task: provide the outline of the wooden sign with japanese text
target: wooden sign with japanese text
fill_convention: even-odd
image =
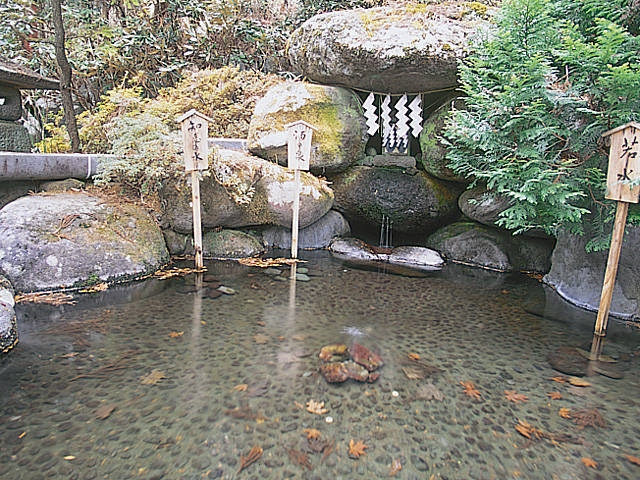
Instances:
[[[312,135],[315,128],[309,124],[303,121],[296,121],[285,126],[288,132],[288,168],[295,170],[303,170],[308,171],[310,166],[310,159]]]
[[[208,169],[208,123],[212,120],[200,113],[192,109],[179,118],[177,122],[181,122],[182,129],[184,150],[183,154],[186,171],[199,171]]]
[[[640,186],[631,187],[629,183],[640,178],[640,123],[632,122],[604,133],[602,137],[610,137],[610,149],[607,179],[607,189],[605,198],[612,200],[634,203],[638,203]]]

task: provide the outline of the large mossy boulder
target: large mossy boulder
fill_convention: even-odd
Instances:
[[[240,231],[228,229],[217,231],[212,231],[206,232],[203,236],[203,254],[205,257],[220,258],[224,259],[229,258],[242,258],[255,256],[264,252],[264,249],[259,239],[255,235]]]
[[[202,226],[205,230],[220,227],[233,228],[266,225],[292,226],[292,208],[296,192],[294,173],[286,168],[242,152],[227,150],[218,150],[210,164],[210,170],[202,179],[200,186]],[[165,182],[161,194],[164,205],[163,222],[177,232],[188,233],[193,231],[191,197],[191,189],[186,178],[174,182]],[[334,199],[333,193],[326,182],[306,172],[301,172],[301,182],[299,224],[302,229],[318,220],[331,209]]]
[[[424,121],[423,129],[419,137],[420,149],[421,150],[420,163],[422,167],[426,172],[435,177],[444,180],[465,183],[470,183],[465,177],[457,174],[447,166],[448,162],[446,158],[446,146],[442,144],[441,138],[444,125],[454,102],[453,100],[442,105]]]
[[[427,238],[426,245],[441,253],[447,259],[455,262],[503,272],[518,271],[548,272],[550,267],[550,259],[553,249],[553,241],[543,239],[512,235],[506,231],[492,228],[470,221],[461,221],[445,226]]]
[[[314,16],[293,32],[289,40],[287,52],[292,67],[298,73],[316,82],[371,91],[390,93],[421,92],[452,88],[457,85],[457,61],[464,56],[470,37],[477,29],[480,22],[477,11],[462,2],[437,2],[430,4],[403,4],[395,6],[330,12]]]
[[[356,166],[333,178],[332,187],[335,193],[336,209],[344,213],[348,220],[379,227],[383,216],[387,216],[392,223],[393,231],[410,234],[428,233],[458,216],[457,198],[463,188],[454,183],[438,180],[420,171],[389,167],[385,168],[378,167]]]
[[[557,242],[551,260],[551,269],[544,279],[546,283],[556,290],[559,295],[575,305],[594,311],[598,310],[607,260],[608,251],[586,253],[586,247],[589,238],[588,234],[580,236],[563,231],[559,231]],[[640,318],[640,264],[637,253],[640,248],[640,226],[628,225],[624,237],[610,311],[612,315],[622,318]]]
[[[19,293],[86,285],[93,282],[132,279],[153,272],[168,261],[169,257],[162,233],[155,220],[143,208],[130,204],[114,204],[97,197],[81,193],[80,194],[33,195],[20,198],[6,205],[0,212],[0,271]]]
[[[313,133],[310,160],[310,170],[314,172],[333,172],[343,170],[364,157],[367,138],[365,121],[358,97],[349,89],[299,82],[287,82],[272,87],[262,99],[257,102],[250,124],[247,145],[250,152],[262,158],[285,165],[288,159],[287,148],[288,135],[286,125],[299,120],[305,121],[316,129]]]
[[[477,186],[463,192],[460,196],[458,201],[458,205],[463,214],[475,221],[491,227],[497,227],[496,223],[500,218],[501,213],[511,206],[510,200],[506,197],[487,190],[484,186]]]

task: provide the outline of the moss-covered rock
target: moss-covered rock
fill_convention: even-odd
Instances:
[[[479,267],[506,272],[523,270],[546,273],[551,266],[550,259],[554,244],[552,240],[519,236],[514,236],[503,230],[492,228],[470,221],[462,221],[445,226],[427,238],[426,245],[438,251],[447,259],[456,262]]]
[[[446,152],[446,147],[441,143],[440,139],[445,122],[453,104],[452,102],[447,102],[441,106],[431,115],[427,118],[423,124],[423,129],[419,137],[420,149],[421,150],[420,163],[422,167],[426,172],[435,177],[444,180],[465,183],[470,183],[463,176],[455,174],[447,165]]]
[[[363,222],[379,228],[383,215],[388,217],[393,224],[393,231],[411,234],[421,233],[426,234],[458,216],[457,199],[462,189],[458,184],[445,182],[436,179],[423,172],[411,171],[398,168],[385,168],[357,166],[333,178],[332,186],[336,200],[336,209],[343,212],[349,221]]]
[[[314,172],[333,172],[342,170],[362,159],[364,155],[367,137],[365,120],[360,107],[359,98],[348,89],[298,82],[287,82],[271,88],[257,104],[249,127],[248,148],[252,153],[262,158],[285,165],[288,159],[287,148],[288,135],[285,125],[302,119],[316,128],[313,134],[310,161],[310,170]]]
[[[245,232],[234,230],[221,230],[219,231],[212,231],[206,232],[203,236],[203,255],[207,257],[218,258],[238,258],[251,257],[262,253],[264,249],[259,239],[255,236]]]
[[[314,81],[365,90],[390,93],[421,92],[452,88],[457,84],[457,60],[464,56],[469,38],[483,21],[478,13],[464,6],[464,2],[433,2],[428,4],[399,4],[395,6],[331,12],[315,16],[308,20],[291,35],[287,50],[290,62],[296,72]]]
[[[209,174],[203,177],[200,185],[202,226],[206,229],[221,227],[234,228],[261,225],[269,225],[292,226],[292,208],[296,192],[293,172],[286,168],[242,152],[227,150],[219,150],[211,161]],[[299,223],[301,229],[318,220],[331,209],[334,199],[333,193],[326,182],[306,172],[301,172]],[[186,178],[176,183],[166,182],[161,192],[165,208],[162,220],[178,232],[187,233],[192,232],[191,190]]]
[[[0,272],[9,279],[17,291],[26,292],[85,285],[99,281],[112,281],[122,279],[132,279],[154,271],[168,261],[169,257],[161,231],[153,218],[143,208],[130,204],[113,204],[91,195],[66,193],[50,195],[32,195],[20,198],[6,205],[0,212]]]

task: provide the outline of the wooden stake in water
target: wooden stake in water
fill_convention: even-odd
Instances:
[[[301,183],[300,174],[300,170],[308,171],[310,162],[311,144],[313,131],[315,127],[301,120],[285,125],[288,131],[288,168],[294,169],[294,177],[295,189],[292,216],[292,225],[291,258],[297,258],[298,246],[299,216]]]
[[[214,121],[208,117],[192,109],[176,120],[181,123],[183,138],[183,156],[185,164],[185,171],[191,173],[193,228],[194,235],[195,265],[198,270],[204,269],[203,260],[202,235],[201,225],[199,172],[208,168],[208,122]]]
[[[607,178],[607,191],[605,198],[617,201],[616,213],[600,302],[594,332],[594,336],[590,356],[590,360],[597,360],[602,352],[603,338],[606,334],[608,319],[619,262],[629,203],[638,203],[640,186],[630,186],[639,178],[640,160],[640,124],[632,122],[604,133],[602,137],[610,137],[611,142]]]

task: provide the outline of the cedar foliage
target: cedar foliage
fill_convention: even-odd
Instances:
[[[505,0],[495,20],[495,27],[483,36],[460,66],[461,89],[465,96],[465,108],[453,111],[445,129],[445,136],[449,146],[448,159],[453,170],[487,186],[489,190],[511,199],[511,206],[503,212],[497,224],[518,233],[538,228],[555,235],[560,227],[575,233],[584,233],[584,216],[596,227],[588,249],[602,248],[606,243],[605,225],[611,216],[611,203],[603,199],[608,148],[601,139],[602,132],[632,120],[640,120],[640,40],[633,0],[588,0],[581,2],[565,0]]]

